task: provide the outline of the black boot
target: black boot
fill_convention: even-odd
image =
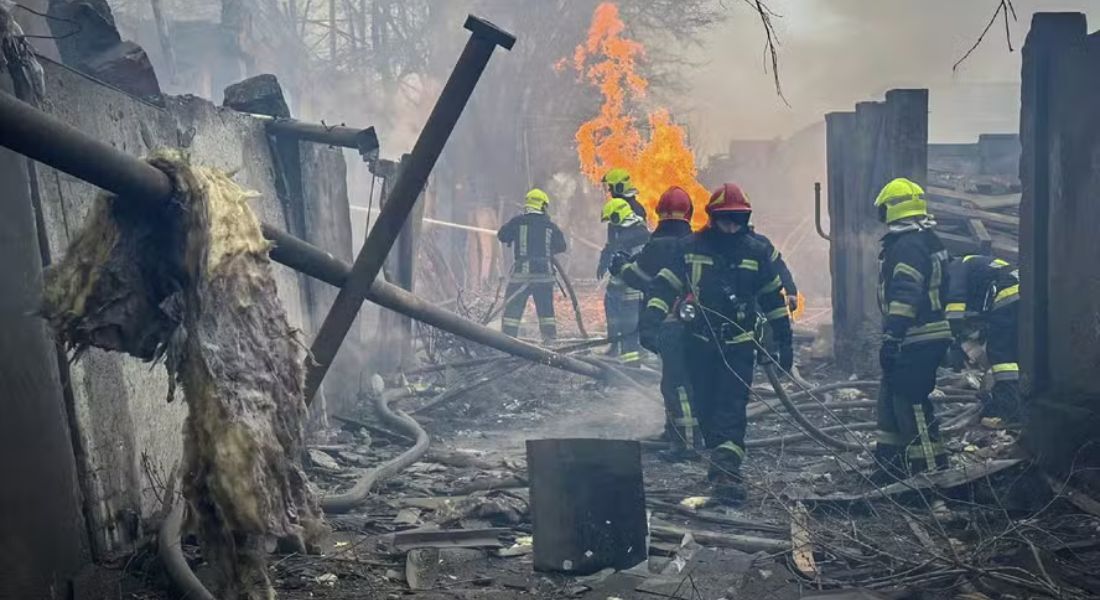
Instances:
[[[712,452],[712,459],[708,471],[708,480],[714,497],[725,504],[736,505],[743,503],[747,495],[741,474],[740,459],[728,452],[722,451]]]
[[[872,455],[875,460],[875,465],[873,470],[867,477],[875,487],[882,487],[906,479],[908,475],[902,461],[902,450],[896,446],[885,444],[878,442]]]

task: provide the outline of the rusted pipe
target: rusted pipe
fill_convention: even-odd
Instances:
[[[359,129],[343,126],[330,126],[318,123],[311,123],[285,118],[273,118],[260,115],[252,115],[257,118],[268,119],[266,130],[273,135],[339,147],[356,149],[363,160],[370,160],[378,157],[379,141],[374,127]]]
[[[824,231],[821,218],[821,182],[815,182],[814,185],[815,207],[815,224],[816,230],[819,236],[827,241],[831,241],[830,235]]]
[[[602,378],[604,373],[602,369],[572,357],[512,338],[439,307],[397,286],[378,278],[368,291],[366,299],[374,303],[440,329],[524,359],[589,377]],[[343,286],[350,275],[351,268],[345,263],[325,252],[297,238],[279,230],[264,227],[264,235],[275,244],[270,254],[273,259],[310,276],[338,287]]]
[[[350,274],[325,318],[311,347],[313,363],[307,374],[305,394],[308,402],[314,396],[364,301],[369,295],[383,264],[423,189],[429,175],[497,45],[510,49],[515,41],[514,36],[485,21],[470,15],[464,25],[472,33],[411,152],[403,161],[397,180],[353,264]]]
[[[150,202],[165,201],[173,195],[173,185],[166,174],[144,161],[119,150],[68,125],[48,114],[5,93],[0,93],[0,145],[118,195],[148,198]],[[383,281],[375,281],[366,298],[378,304],[455,334],[522,358],[589,377],[601,377],[603,371],[589,364],[509,337],[466,320]],[[273,260],[315,278],[339,287],[343,285],[351,268],[330,254],[274,227],[262,225],[264,236],[276,244],[270,255]]]
[[[168,176],[157,168],[114,147],[90,136],[9,94],[0,93],[0,145],[121,196],[149,198],[154,201],[167,199],[173,194],[173,185]]]

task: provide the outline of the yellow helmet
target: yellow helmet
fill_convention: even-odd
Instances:
[[[603,176],[602,181],[608,188],[613,196],[621,196],[632,192],[636,192],[636,187],[632,184],[629,172],[623,168],[614,168],[609,171]]]
[[[550,200],[548,195],[540,189],[534,188],[527,193],[525,199],[525,207],[541,211],[544,211]]]
[[[635,214],[629,203],[622,199],[618,198],[612,198],[606,202],[603,206],[601,217],[601,222],[609,222],[615,225],[621,224]]]
[[[891,223],[908,217],[921,216],[927,216],[927,204],[924,196],[925,192],[921,186],[906,178],[896,178],[889,182],[881,191],[875,201],[874,206],[878,208],[885,223]]]

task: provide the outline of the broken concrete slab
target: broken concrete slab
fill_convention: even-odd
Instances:
[[[261,74],[231,85],[224,90],[224,106],[242,112],[265,115],[278,118],[290,118],[291,114],[282,89],[275,75],[271,74]]]
[[[78,69],[119,89],[140,98],[159,103],[161,92],[158,79],[150,59],[142,47],[132,42],[127,41],[119,43],[104,51],[85,59],[80,65]]]

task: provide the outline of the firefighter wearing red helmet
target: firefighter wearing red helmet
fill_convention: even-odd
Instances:
[[[789,370],[793,361],[789,313],[781,292],[782,283],[772,263],[769,247],[748,233],[751,207],[740,187],[729,182],[715,190],[707,204],[708,224],[703,230],[681,239],[671,260],[654,277],[641,322],[642,332],[647,332],[673,314],[683,322],[686,332],[684,354],[704,439],[710,455],[708,476],[717,497],[733,503],[744,499],[740,470],[745,454],[746,411],[756,358],[755,328],[759,314],[770,322],[780,368]]]
[[[694,408],[684,353],[684,325],[670,314],[650,331],[641,333],[644,346],[661,357],[662,367],[661,392],[664,400],[666,415],[665,436],[673,448],[667,456],[675,461],[695,457],[695,450],[703,448],[703,439],[697,412]],[[637,255],[616,254],[611,261],[611,273],[618,276],[630,287],[647,292],[643,299],[643,305],[653,297],[648,291],[657,272],[674,257],[679,240],[692,233],[690,223],[694,210],[691,198],[683,188],[673,186],[663,193],[655,208],[659,221],[648,242]]]

